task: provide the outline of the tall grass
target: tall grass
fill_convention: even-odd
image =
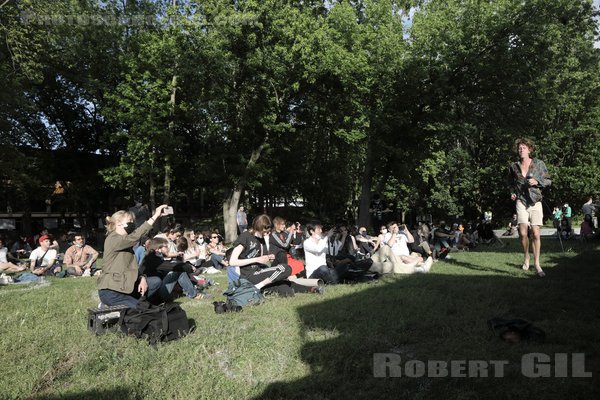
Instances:
[[[271,298],[263,305],[238,313],[215,315],[211,302],[181,300],[182,306],[196,323],[196,331],[184,339],[152,348],[142,341],[114,334],[95,336],[87,330],[87,308],[98,305],[94,278],[52,279],[50,286],[0,286],[0,399],[192,399],[275,398],[322,399],[373,398],[500,398],[598,398],[599,368],[600,251],[596,245],[566,242],[564,254],[556,240],[544,238],[542,263],[548,276],[543,279],[522,270],[517,240],[511,240],[504,250],[479,248],[475,251],[452,254],[453,259],[435,263],[429,275],[387,276],[374,283],[328,287],[324,295],[301,294],[293,298]],[[373,375],[374,353],[398,354],[403,362],[411,360],[507,360],[504,377],[473,378],[393,377],[376,379]],[[584,353],[592,378],[527,378],[521,374],[521,356],[534,352],[547,354],[564,353]],[[491,317],[525,318],[546,332],[547,341],[507,344],[489,331],[486,322]],[[218,276],[219,285],[210,290],[218,300],[226,284],[226,276]]]

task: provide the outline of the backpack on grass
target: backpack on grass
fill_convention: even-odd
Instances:
[[[156,306],[143,299],[138,304],[137,308],[129,309],[123,313],[119,322],[123,333],[148,340],[150,344],[154,345],[159,342],[165,342],[181,338],[193,331],[194,327],[190,325],[186,313],[178,304],[172,303]]]
[[[228,304],[232,306],[238,306],[242,307],[250,305],[256,305],[260,304],[264,301],[264,297],[258,289],[249,281],[243,278],[230,282],[228,289],[224,294],[227,298]]]

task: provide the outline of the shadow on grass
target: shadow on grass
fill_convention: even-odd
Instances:
[[[35,400],[104,400],[131,399],[135,400],[142,399],[142,397],[126,387],[120,387],[104,390],[97,390],[97,389],[81,392],[74,394],[46,395],[41,394],[28,397],[28,399]]]
[[[334,298],[299,308],[303,343],[300,353],[303,361],[311,368],[309,375],[297,381],[272,383],[257,399],[270,399],[425,398],[541,398],[548,399],[581,398],[597,398],[600,373],[600,346],[598,342],[600,298],[600,251],[594,250],[575,256],[556,255],[557,267],[547,269],[546,279],[507,276],[435,275],[435,269],[428,275],[392,276],[378,284],[342,297]],[[554,357],[554,353],[586,353],[586,371],[594,373],[592,378],[528,378],[522,375],[522,355],[537,352]],[[506,360],[507,364],[502,372],[488,365],[488,377],[467,378],[463,377],[405,377],[405,363],[410,360],[430,361],[473,360]],[[486,321],[494,317],[527,319],[546,332],[547,337],[545,343],[529,342],[509,344],[502,341],[488,329]],[[402,377],[374,378],[373,367],[375,353],[397,354],[401,359]],[[456,262],[462,267],[480,269],[472,264]]]

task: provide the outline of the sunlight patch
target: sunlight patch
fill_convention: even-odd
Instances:
[[[340,336],[340,332],[336,329],[311,329],[306,333],[306,337],[308,341],[313,342],[318,342],[325,341],[337,338]]]

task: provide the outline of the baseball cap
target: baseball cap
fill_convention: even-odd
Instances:
[[[38,243],[40,244],[45,240],[47,239],[50,240],[50,236],[48,235],[44,235],[42,236],[38,239]]]

